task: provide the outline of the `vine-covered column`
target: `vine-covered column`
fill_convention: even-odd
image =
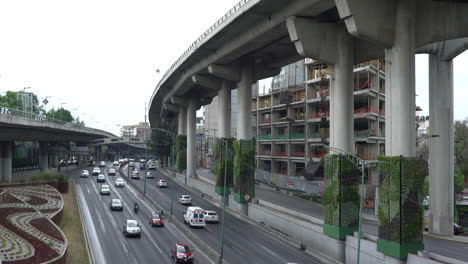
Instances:
[[[426,164],[424,160],[416,157],[407,157],[397,156],[391,157],[383,156],[379,158],[379,170],[380,174],[378,215],[379,225],[379,237],[377,243],[377,250],[385,254],[396,258],[403,259],[407,258],[408,253],[416,253],[424,248],[422,231],[423,229],[423,218],[422,195],[424,176],[426,173]]]
[[[349,159],[342,155],[333,154],[325,156],[324,191],[324,219],[323,232],[330,237],[342,240],[346,239],[346,235],[351,235],[358,230],[359,218],[359,205],[360,197],[358,191],[358,185],[361,175],[359,169]]]
[[[177,135],[176,139],[175,154],[176,162],[176,166],[177,172],[182,172],[186,170],[187,166],[187,136],[185,135]]]
[[[233,182],[233,161],[234,157],[233,140],[232,138],[224,138],[220,139],[217,139],[215,143],[215,160],[214,164],[215,184],[215,192],[222,195],[226,193],[227,194],[231,190]],[[225,173],[226,171],[226,186],[224,183]],[[227,143],[227,154],[226,151],[226,145]]]
[[[247,203],[251,201],[255,196],[255,140],[236,140],[233,145],[235,153],[234,166],[233,191],[234,189],[234,200],[240,203]]]

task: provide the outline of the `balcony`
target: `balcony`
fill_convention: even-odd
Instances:
[[[277,151],[279,152],[275,152],[274,156],[276,156],[287,157],[288,155],[289,154],[285,151]]]
[[[302,133],[294,133],[290,135],[290,139],[305,139],[305,135]]]
[[[354,137],[357,138],[363,138],[373,136],[377,136],[377,131],[375,130],[370,129],[366,130],[358,130],[354,131]]]
[[[280,134],[282,135],[277,135],[273,138],[275,139],[282,140],[288,139],[288,135],[284,134]]]
[[[311,114],[311,118],[315,119],[320,118],[325,118],[329,117],[329,114],[331,114],[327,111],[320,111],[322,112],[314,113]]]
[[[329,131],[327,130],[328,131],[318,132],[313,132],[309,134],[309,138],[328,138],[329,136]]]
[[[304,157],[305,156],[305,152],[292,152],[290,156],[295,157]]]
[[[272,121],[271,118],[264,118],[262,124],[271,124]]]
[[[370,106],[363,106],[365,107],[361,107],[354,110],[354,114],[358,114],[356,115],[370,113],[376,114],[379,114],[379,110],[374,108]]]
[[[271,140],[271,134],[264,134],[266,135],[262,135],[258,136],[257,140]]]

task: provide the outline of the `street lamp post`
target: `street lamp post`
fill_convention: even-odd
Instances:
[[[152,130],[156,130],[161,131],[167,133],[172,136],[173,140],[173,145],[172,143],[173,148],[172,163],[174,164],[175,161],[174,160],[175,147],[176,135],[172,132],[165,129],[157,128],[151,128]],[[173,209],[173,197],[174,187],[175,171],[173,170],[171,174],[172,174],[171,183],[171,201],[170,216],[170,220],[172,219]]]
[[[224,229],[225,219],[226,199],[226,191],[227,171],[227,163],[228,155],[227,157],[228,151],[228,143],[227,141],[220,138],[225,145],[225,149],[224,168],[224,178],[223,197],[223,205],[222,216],[221,235],[221,243],[220,247],[219,264],[222,264],[223,260],[224,240]]]
[[[61,103],[61,107],[60,111],[61,110],[60,114],[60,118],[63,122],[63,109],[64,111],[63,106],[64,105],[68,103]]]

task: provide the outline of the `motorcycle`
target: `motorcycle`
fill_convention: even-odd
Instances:
[[[134,212],[137,213],[138,213],[139,210],[138,205],[135,205],[134,208]]]

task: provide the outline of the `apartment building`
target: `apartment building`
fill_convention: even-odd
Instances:
[[[272,89],[271,93],[252,98],[252,107],[253,121],[252,128],[257,140],[257,151],[256,156],[257,168],[273,173],[291,176],[302,176],[308,180],[319,179],[323,177],[323,157],[329,152],[326,147],[329,143],[330,66],[311,59],[307,59],[287,66],[279,75],[273,78]],[[378,180],[377,163],[377,156],[385,153],[385,144],[384,140],[385,130],[385,103],[384,84],[385,80],[384,63],[380,61],[372,61],[356,65],[354,69],[354,125],[355,153],[360,157],[368,161],[369,165],[367,182],[375,186]],[[299,63],[303,65],[304,79],[301,83],[299,74],[291,74],[291,67],[297,68]],[[373,196],[372,187],[368,196]]]

